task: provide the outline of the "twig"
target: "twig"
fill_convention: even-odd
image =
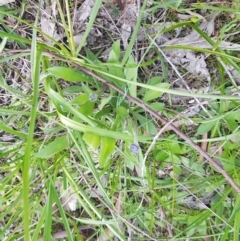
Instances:
[[[129,101],[137,105],[142,108],[147,112],[159,120],[165,125],[168,125],[178,136],[184,140],[197,151],[220,173],[224,176],[226,180],[236,191],[236,192],[240,194],[240,188],[228,174],[218,163],[214,160],[195,143],[187,136],[179,130],[176,126],[171,123],[170,123],[162,116],[156,112],[139,100],[127,94],[126,97]],[[114,84],[101,77],[97,74],[91,70],[85,68],[77,64],[74,64],[78,66],[78,69],[94,77],[100,81],[104,84],[122,94],[125,95],[125,92]]]

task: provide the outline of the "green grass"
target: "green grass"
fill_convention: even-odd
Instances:
[[[237,51],[226,51],[221,48],[221,41],[234,32],[234,36],[239,36],[237,25],[239,14],[237,1],[225,6],[220,4],[210,5],[206,3],[189,5],[184,1],[169,0],[162,3],[156,0],[151,6],[144,0],[126,50],[124,52],[120,40],[112,40],[107,60],[103,62],[98,51],[85,44],[95,24],[96,19],[104,1],[96,1],[79,46],[74,45],[74,25],[72,21],[75,6],[71,0],[63,2],[57,0],[57,19],[67,39],[66,43],[50,38],[54,45],[41,40],[46,35],[39,27],[41,8],[33,8],[32,2],[24,1],[21,6],[9,5],[0,9],[1,30],[0,77],[1,104],[0,111],[0,193],[0,240],[56,240],[59,234],[62,240],[171,240],[201,240],[238,241],[240,214],[239,210],[240,180],[239,130],[240,110],[239,84],[229,73],[225,66],[229,66],[239,73],[239,55]],[[216,64],[211,64],[211,91],[207,93],[194,92],[176,89],[173,81],[182,76],[188,76],[184,67],[175,66],[178,70],[174,72],[175,67],[168,62],[164,50],[191,50],[197,54],[202,53],[214,60]],[[186,14],[190,11],[200,14],[222,11],[220,20],[235,13],[235,18],[228,23],[224,22],[215,41],[199,28],[200,19],[193,19],[175,23],[156,34],[149,35],[145,32],[145,48],[135,47],[140,27],[154,26],[154,16],[158,16],[164,8],[168,23],[172,21],[169,13],[175,13],[174,22],[178,13]],[[211,45],[212,49],[205,49],[187,45],[176,45],[161,48],[156,42],[157,34],[171,33],[180,28],[189,31],[195,31]],[[168,100],[176,96],[198,100],[201,104],[195,102],[175,103]],[[73,212],[69,207],[70,203],[69,198],[78,204]],[[7,14],[16,20],[14,27],[7,21]],[[153,17],[151,24],[144,22],[146,15]],[[18,28],[28,30],[28,35],[22,35]],[[197,108],[201,108],[193,116],[186,115]],[[25,13],[34,12],[34,20]],[[204,150],[199,148],[205,143],[209,144]],[[141,55],[136,59],[136,50]],[[152,59],[146,59],[153,53]],[[233,37],[234,43],[239,40]],[[199,81],[196,75],[194,81]]]

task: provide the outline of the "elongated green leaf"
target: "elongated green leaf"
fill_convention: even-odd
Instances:
[[[31,157],[34,138],[34,133],[37,115],[39,103],[39,94],[40,74],[42,54],[42,49],[37,43],[37,33],[34,29],[32,34],[31,51],[31,76],[33,88],[32,105],[30,120],[26,145],[25,153],[23,163],[23,174],[22,172],[23,180],[23,185],[22,183],[23,189],[22,191],[23,195],[23,210],[22,217],[23,221],[24,239],[26,241],[30,241],[30,218],[29,214],[31,209],[29,203],[29,196],[30,174],[30,167],[32,163],[32,159]],[[38,9],[34,25],[37,26],[40,10]]]
[[[129,114],[127,109],[125,107],[121,106],[120,106],[116,108],[116,111],[119,116],[120,117],[124,119],[127,117],[128,117]]]
[[[88,133],[85,133],[83,136],[83,140],[89,145],[93,148],[95,149],[99,147],[97,146],[99,146],[101,141],[101,137],[100,136]]]
[[[130,81],[135,82],[137,82],[138,74],[138,67],[135,63],[133,56],[131,55],[129,58],[127,63],[131,66],[127,68],[126,68],[124,72],[125,72],[125,78]],[[135,99],[137,95],[137,87],[138,86],[129,84],[129,89],[130,95],[134,97]]]
[[[51,184],[53,199],[56,203],[58,207],[59,211],[61,215],[62,221],[63,221],[64,227],[68,235],[68,240],[73,241],[72,233],[71,232],[67,217],[66,216],[65,212],[59,199],[57,192],[54,187],[52,180],[51,179]]]
[[[89,133],[94,134],[105,137],[109,137],[115,139],[130,140],[134,140],[134,136],[120,132],[104,129],[97,127],[88,126],[72,120],[68,118],[63,115],[59,114],[59,117],[63,124],[66,126],[85,133]],[[138,135],[138,140],[141,141],[151,140],[152,138],[152,136],[144,136]]]
[[[103,108],[107,103],[108,105],[108,102],[112,99],[112,95],[111,93],[108,97],[104,98],[101,99],[101,102],[98,107],[100,109],[98,110],[103,110]]]
[[[64,79],[64,80],[76,82],[77,81],[88,81],[91,79],[85,75],[81,73],[76,69],[72,68],[57,66],[59,67],[54,67],[48,68],[48,72],[53,75],[60,78]]]
[[[118,40],[112,45],[112,49],[109,55],[108,62],[111,63],[119,63],[120,53],[120,41]]]
[[[90,101],[88,102],[84,105],[80,106],[79,111],[81,113],[85,115],[86,116],[91,115],[93,111],[95,103],[94,102],[90,102]]]
[[[214,121],[203,123],[198,127],[197,133],[201,135],[202,134],[204,134],[211,130],[216,123],[217,122],[216,120]]]
[[[99,164],[100,168],[103,168],[106,164],[110,155],[111,155],[115,148],[115,139],[110,138],[106,137],[102,137],[102,142],[100,152],[99,160]]]
[[[51,235],[52,225],[52,207],[53,199],[52,188],[50,184],[49,186],[49,190],[47,191],[49,191],[47,200],[46,205],[46,212],[44,230],[43,239],[46,240],[50,239]]]
[[[62,136],[56,139],[52,142],[49,144],[39,152],[36,156],[36,157],[43,158],[49,158],[55,154],[60,152],[65,149],[68,145],[68,142],[66,136]]]
[[[240,97],[238,96],[222,95],[204,94],[197,93],[193,93],[182,91],[175,90],[173,89],[165,88],[157,86],[153,86],[145,84],[143,84],[139,82],[132,82],[123,78],[117,77],[119,76],[114,76],[108,73],[95,68],[93,68],[97,73],[102,74],[111,78],[113,78],[116,80],[117,80],[130,84],[136,85],[140,87],[157,91],[165,93],[178,95],[180,96],[195,97],[207,99],[209,98],[211,99],[215,99],[234,100],[240,100]]]
[[[239,208],[238,209],[239,210],[236,210],[235,216],[234,219],[234,241],[238,241],[239,239],[240,223],[240,213]],[[240,205],[240,196],[238,193],[236,200],[235,209],[237,209],[237,206],[238,208]]]
[[[146,102],[160,97],[163,93],[164,92],[160,92],[156,90],[150,90],[152,89],[148,90],[147,89],[145,96],[144,95],[143,101]],[[168,89],[170,86],[170,84],[169,83],[161,83],[154,85],[157,87]]]
[[[82,105],[86,104],[89,100],[89,94],[85,93],[83,94],[82,94],[79,95],[75,98],[68,102],[71,104],[77,104]]]

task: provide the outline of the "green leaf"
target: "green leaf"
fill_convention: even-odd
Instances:
[[[0,6],[0,13],[1,11],[0,15],[0,19],[1,23],[4,18],[5,16],[6,15],[2,13],[5,12],[6,9],[5,6]]]
[[[108,62],[111,63],[119,63],[120,53],[120,40],[117,40],[117,41],[113,43],[112,48],[109,55]]]
[[[174,154],[181,154],[181,149],[179,144],[177,143],[172,142],[168,144],[169,151]]]
[[[64,210],[60,200],[57,192],[55,188],[54,187],[52,180],[51,181],[51,187],[52,191],[53,199],[56,203],[61,216],[61,219],[64,225],[64,227],[68,235],[68,239],[69,241],[73,241],[72,235],[69,225],[69,223]]]
[[[96,112],[95,118],[96,120],[106,115],[111,112],[113,108],[111,107],[113,106],[109,106],[107,107],[106,107],[97,113]]]
[[[52,208],[53,198],[52,187],[53,186],[49,185],[48,193],[48,197],[46,203],[46,212],[44,230],[43,239],[45,240],[49,240],[47,239],[51,236],[52,226]]]
[[[147,134],[152,135],[156,135],[158,131],[157,131],[156,127],[153,122],[153,121],[148,119],[145,115],[137,114],[139,113],[134,113],[134,115],[140,123],[141,125],[145,130]]]
[[[84,141],[94,149],[97,149],[100,144],[101,140],[101,137],[100,136],[88,133],[84,133],[83,138]]]
[[[48,159],[46,158],[49,158],[55,154],[60,152],[65,149],[68,145],[67,137],[66,136],[63,136],[59,137],[52,142],[50,143],[45,147],[38,153],[37,152],[36,157]]]
[[[201,135],[206,133],[210,131],[216,123],[217,121],[218,120],[213,120],[215,121],[212,121],[200,124],[200,125],[197,130],[197,134]]]
[[[81,106],[80,105],[79,112],[87,116],[92,114],[95,103],[90,101],[85,104]]]
[[[138,74],[138,67],[135,63],[135,61],[132,55],[129,58],[127,63],[129,67],[126,67],[125,71],[124,71],[126,79],[133,82],[137,82]],[[137,94],[137,85],[131,84],[129,84],[129,91],[130,95],[136,98]]]
[[[120,117],[124,119],[127,117],[128,117],[129,114],[127,109],[125,107],[121,106],[120,106],[116,108],[116,111],[119,116]]]
[[[102,110],[105,105],[109,103],[108,102],[112,99],[112,94],[110,95],[106,98],[102,98],[101,102],[98,107],[100,111],[101,110]]]
[[[78,93],[82,92],[83,88],[82,90],[82,86],[72,85],[74,86],[69,86],[65,88],[63,88],[63,92],[67,94]]]
[[[86,104],[89,100],[89,94],[83,93],[85,94],[81,94],[75,98],[68,102],[71,104],[77,104],[82,105]]]
[[[155,90],[150,89],[148,90],[147,90],[145,95],[143,99],[144,102],[146,102],[160,97],[163,93]],[[169,83],[158,83],[160,84],[156,84],[155,87],[158,87],[162,88],[167,89],[171,86],[170,85]]]
[[[115,148],[115,139],[110,138],[106,137],[102,137],[102,141],[101,146],[99,158],[99,164],[100,168],[103,168],[106,164],[108,160],[110,155],[111,155]]]
[[[236,121],[231,117],[231,115],[227,116],[226,115],[225,119],[227,122],[228,126],[231,131],[235,131],[238,127],[238,125]]]
[[[59,78],[61,78],[68,81],[74,81],[72,82],[83,81],[90,81],[90,78],[88,77],[84,74],[80,73],[77,69],[67,67],[63,67],[60,66],[56,67],[52,67],[47,69],[49,73]]]
[[[153,86],[158,84],[162,82],[163,78],[162,76],[155,76],[153,77],[148,80],[148,84]]]
[[[159,102],[155,102],[148,105],[152,108],[150,109],[152,109],[157,112],[160,112],[164,110],[164,103]]]
[[[157,161],[163,161],[167,159],[169,155],[164,151],[159,151],[156,155],[156,157],[155,157]]]

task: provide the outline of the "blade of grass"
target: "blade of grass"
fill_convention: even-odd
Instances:
[[[100,224],[105,225],[122,241],[126,241],[126,240],[119,230],[118,231],[113,223],[115,221],[111,220],[107,220],[94,204],[91,201],[82,189],[78,186],[77,187],[75,183],[72,179],[71,176],[68,172],[66,168],[64,166],[64,171],[67,176],[70,183],[76,187],[76,189],[82,197],[86,203],[93,211],[101,221],[93,220],[91,220],[91,223],[89,218],[89,223],[94,224]],[[76,218],[75,219],[81,222],[82,221],[84,221],[80,219]],[[87,211],[86,209],[85,211]]]
[[[50,82],[50,78],[47,77],[44,82],[45,90],[46,92],[52,100],[54,100],[57,104],[62,106],[71,113],[75,115],[77,117],[89,124],[91,126],[95,126],[97,125],[86,116],[82,114],[78,111],[72,106],[62,97],[56,92],[51,88]],[[45,76],[44,77],[45,79]],[[57,109],[57,106],[56,107]]]
[[[239,241],[240,235],[240,208],[239,210],[240,204],[240,195],[238,194],[236,198],[235,208],[234,209],[232,213],[236,214],[235,215],[234,224],[234,241]]]
[[[53,196],[53,190],[51,185],[49,185],[48,193],[48,197],[45,206],[46,204],[46,213],[44,227],[43,240],[50,240],[51,238],[52,222],[52,212]]]
[[[46,216],[46,214],[47,206],[45,205],[43,209],[42,211],[41,209],[41,214],[40,219],[39,219],[36,227],[35,228],[34,233],[32,237],[32,241],[36,241],[39,240],[39,234],[42,228],[44,221],[48,216]],[[52,213],[51,214],[52,216]]]
[[[69,118],[59,113],[59,117],[62,122],[65,126],[69,127],[75,130],[78,130],[85,133],[89,133],[97,135],[104,137],[109,137],[115,139],[129,140],[133,141],[134,140],[134,136],[132,135],[122,133],[100,128],[98,127],[94,127],[85,125],[72,120]],[[152,137],[144,136],[138,136],[138,140],[141,141],[148,140],[152,139]]]
[[[148,0],[144,0],[143,5],[142,3],[142,8],[141,8],[139,16],[137,17],[137,21],[133,31],[131,39],[125,52],[121,63],[123,66],[127,61],[132,52],[132,49],[137,38],[137,36],[141,22],[142,22],[142,18],[147,4],[148,2]]]
[[[206,49],[200,48],[194,46],[184,45],[172,45],[170,46],[163,46],[162,48],[163,50],[184,49],[198,52],[210,54],[216,56],[223,57],[229,59],[231,59],[237,62],[240,62],[240,58],[233,56],[227,54],[223,52],[219,52],[215,50]]]
[[[194,24],[192,23],[189,25],[200,34],[208,43],[212,45],[216,52],[217,51],[221,53],[224,54],[226,53],[219,47],[215,45],[217,44],[203,31]],[[225,58],[223,57],[222,59],[224,62],[229,64],[233,66],[236,70],[240,71],[240,67],[231,59],[233,58]],[[236,85],[235,82],[234,85]]]
[[[0,129],[6,132],[18,137],[22,139],[27,139],[27,136],[24,134],[18,131],[14,130],[10,127],[6,125],[2,122],[0,120]]]
[[[102,2],[102,0],[98,0],[97,2],[96,0],[94,6],[90,15],[89,21],[87,25],[86,29],[82,38],[77,49],[76,54],[77,55],[79,54],[86,41],[86,40],[89,35],[91,29],[94,23],[96,17],[101,6]]]
[[[58,196],[58,194],[54,186],[52,179],[50,179],[50,184],[51,190],[53,197],[53,198],[57,205],[62,218],[63,223],[66,231],[68,235],[68,240],[73,241],[74,241],[74,239],[72,235],[72,233],[70,229],[69,223],[64,210]],[[48,238],[47,240],[49,240]]]
[[[75,45],[73,37],[73,27],[70,11],[69,6],[70,8],[69,1],[67,0],[65,0],[66,9],[66,13],[68,22],[68,27],[69,37],[68,42],[69,40],[70,50],[73,57],[77,56],[75,49]]]
[[[215,99],[234,100],[240,100],[240,97],[238,96],[234,96],[218,95],[206,94],[192,93],[181,91],[174,90],[166,88],[162,88],[145,84],[141,84],[143,83],[129,81],[125,79],[117,77],[102,71],[93,67],[93,70],[96,72],[101,74],[129,84],[135,85],[148,89],[150,89],[164,93],[173,94],[181,96],[192,97],[196,97],[206,99]],[[82,70],[91,75],[94,76],[94,74],[79,66]]]
[[[24,236],[24,241],[30,241],[30,221],[29,212],[30,208],[29,201],[29,173],[31,158],[31,153],[33,142],[34,131],[35,127],[36,115],[38,106],[39,90],[40,70],[41,54],[42,50],[37,44],[36,38],[37,34],[36,30],[33,30],[32,42],[31,59],[31,63],[32,63],[31,67],[33,86],[33,94],[32,107],[30,119],[29,130],[27,138],[26,148],[23,163],[23,214]],[[40,11],[38,10],[36,18],[35,24],[37,27],[39,15]]]

